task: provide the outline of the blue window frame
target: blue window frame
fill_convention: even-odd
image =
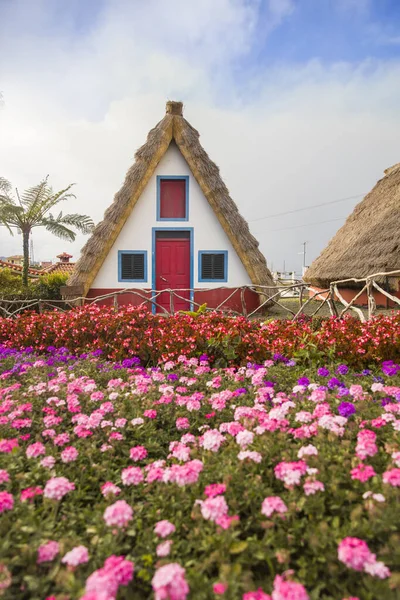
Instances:
[[[214,250],[208,250],[206,251],[199,251],[198,256],[198,282],[227,282],[228,276],[228,251]]]
[[[141,250],[136,251],[127,250],[118,251],[118,282],[147,282],[147,250]]]
[[[157,193],[156,216],[156,220],[159,221],[176,221],[176,222],[189,220],[189,176],[170,176],[164,175],[162,176],[157,176]],[[181,180],[185,181],[185,217],[179,218],[168,218],[160,216],[161,194],[161,180]]]

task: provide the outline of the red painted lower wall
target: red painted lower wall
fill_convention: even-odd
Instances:
[[[393,308],[397,307],[398,305],[376,290],[374,290],[373,293],[376,304],[378,307]],[[339,288],[339,291],[345,301],[350,303],[360,290],[348,288]],[[315,296],[315,300],[322,300],[326,298],[327,293],[320,288],[313,286],[309,292],[309,296],[313,296],[317,292],[321,292],[320,296]],[[368,296],[364,291],[354,304],[357,306],[368,306]],[[400,289],[396,292],[392,291],[388,292],[394,296],[400,298]]]
[[[223,305],[223,308],[233,310],[242,314],[241,289],[235,291],[234,288],[217,288],[215,289],[206,291],[200,290],[195,290],[194,297],[194,301],[200,305],[206,303],[209,308],[216,308],[230,296],[229,300]],[[135,289],[134,291],[141,296],[132,293],[120,294],[117,297],[118,305],[126,305],[130,304],[136,306],[144,302],[144,297],[150,298],[150,290]],[[256,309],[260,304],[259,295],[249,290],[245,290],[244,296],[244,300],[247,313],[249,313]],[[88,300],[90,299],[120,291],[117,289],[90,289],[87,295]],[[115,298],[111,297],[100,301],[96,304],[112,306]],[[151,303],[147,304],[151,309]]]

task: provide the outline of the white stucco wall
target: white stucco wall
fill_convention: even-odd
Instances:
[[[123,288],[150,289],[152,284],[152,227],[194,227],[194,252],[193,261],[194,275],[193,279],[194,287],[198,289],[224,286],[231,287],[246,285],[252,283],[243,265],[208,202],[191,172],[189,167],[176,145],[172,143],[159,164],[111,249],[92,285],[92,289],[105,288]],[[167,176],[189,176],[189,221],[156,221],[156,179],[158,175]],[[228,250],[228,278],[226,283],[202,283],[198,281],[198,250]],[[130,282],[118,282],[118,252],[122,250],[147,250],[147,265],[148,279],[147,283]]]

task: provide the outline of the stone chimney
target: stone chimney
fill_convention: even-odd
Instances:
[[[65,252],[64,252],[59,255],[57,255],[57,257],[61,263],[69,263],[70,259],[72,256]]]

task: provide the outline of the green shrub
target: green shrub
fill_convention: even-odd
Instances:
[[[69,275],[64,273],[54,273],[52,274],[44,275],[40,277],[38,282],[32,285],[33,296],[40,299],[55,300],[61,299],[60,288],[65,285],[68,279]]]
[[[5,269],[0,269],[0,290],[1,298],[8,294],[15,294],[21,292],[23,288],[22,281],[22,277],[12,272],[12,270],[8,268],[3,268]]]

